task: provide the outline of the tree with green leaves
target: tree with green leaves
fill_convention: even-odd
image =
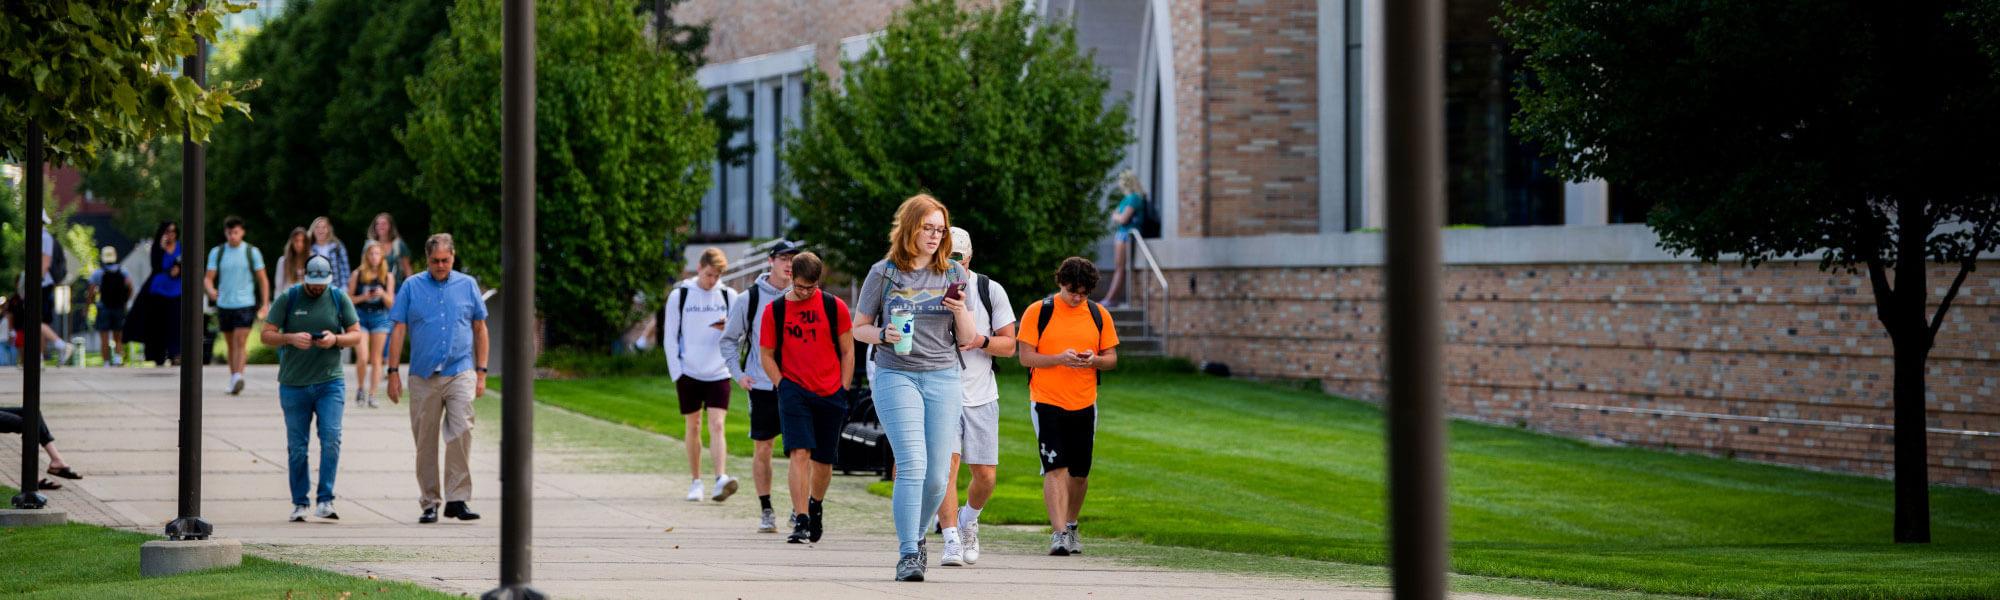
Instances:
[[[2000,129],[2000,5],[1996,0],[1928,0],[1913,2],[1766,0],[1699,2],[1635,0],[1513,0],[1504,11],[1503,34],[1524,53],[1529,76],[1515,87],[1522,106],[1512,129],[1549,150],[1561,177],[1615,180],[1656,203],[1648,219],[1666,249],[1714,262],[1726,259],[1745,264],[1818,256],[1821,268],[1867,272],[1879,319],[1893,345],[1895,542],[1929,542],[1925,363],[1946,315],[1981,254],[2000,249],[2000,157],[1992,143]],[[1932,268],[1955,273],[1932,309]]]
[[[672,275],[658,256],[658,242],[697,207],[710,182],[708,165],[714,160],[715,129],[702,115],[703,95],[683,60],[658,50],[645,35],[643,21],[621,0],[545,0],[537,4],[537,300],[547,319],[547,339],[551,346],[606,347],[628,324],[632,293],[655,289]],[[414,192],[431,207],[433,230],[453,233],[463,269],[492,285],[499,282],[501,235],[500,9],[497,0],[462,0],[450,11],[450,33],[433,48],[423,75],[409,82],[414,107],[401,140],[418,168]]]
[[[202,142],[229,109],[248,114],[249,106],[236,96],[252,85],[226,83],[203,89],[171,67],[196,49],[196,36],[213,40],[223,15],[238,12],[247,5],[222,0],[196,5],[186,2],[138,2],[112,3],[42,0],[0,0],[0,150],[17,159],[24,154],[29,123],[41,127],[48,161],[53,164],[90,165],[102,150],[136,145],[166,134],[185,132]]]
[[[979,270],[1017,290],[1051,287],[1050,274],[1061,259],[1081,253],[1107,232],[1106,198],[1112,173],[1131,139],[1125,103],[1103,106],[1109,84],[1089,55],[1078,47],[1072,27],[1060,21],[1041,21],[1017,2],[993,9],[967,10],[948,0],[921,0],[902,10],[864,57],[842,62],[843,78],[837,88],[818,70],[809,75],[810,94],[802,124],[788,135],[781,154],[789,186],[780,186],[779,197],[799,222],[800,236],[818,245],[836,268],[856,273],[884,255],[894,210],[908,196],[927,191],[951,208],[954,222],[972,232],[975,240],[1005,241],[1005,251],[981,253]]]

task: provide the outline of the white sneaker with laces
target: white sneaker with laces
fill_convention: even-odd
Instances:
[[[705,495],[703,485],[701,481],[697,479],[691,482],[685,499],[690,502],[700,502]]]
[[[944,537],[944,548],[940,562],[940,566],[965,566],[963,545],[957,534],[957,528],[946,529]]]
[[[318,502],[312,516],[324,519],[338,520],[339,518],[331,500]]]
[[[738,490],[739,484],[736,479],[725,474],[717,476],[715,483],[714,492],[712,500],[719,502],[724,501]]]
[[[967,565],[976,564],[980,554],[979,533],[979,524],[977,519],[963,520],[960,528],[963,539],[964,560]]]
[[[308,507],[304,505],[297,505],[291,512],[288,520],[291,522],[304,522],[308,513]]]

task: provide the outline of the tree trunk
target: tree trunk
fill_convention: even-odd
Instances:
[[[1930,344],[1928,328],[1922,325],[1923,302],[1914,302],[1917,325],[1898,335],[1892,332],[1895,342],[1893,375],[1894,429],[1894,539],[1896,543],[1929,543],[1931,539],[1929,523],[1927,423],[1926,412],[1926,365]]]

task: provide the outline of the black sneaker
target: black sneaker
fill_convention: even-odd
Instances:
[[[795,515],[792,517],[793,529],[791,533],[787,538],[787,543],[798,544],[805,543],[812,536],[809,532],[808,517],[805,515]]]
[[[446,518],[454,518],[464,521],[477,520],[482,517],[470,509],[466,502],[462,501],[447,502],[443,514]]]
[[[812,502],[809,504],[808,525],[809,540],[815,543],[821,540],[823,532],[823,502]]]
[[[426,507],[418,521],[421,524],[431,524],[438,522],[438,509],[435,507]]]
[[[895,580],[901,582],[924,582],[925,570],[925,562],[920,553],[903,553],[898,562]]]

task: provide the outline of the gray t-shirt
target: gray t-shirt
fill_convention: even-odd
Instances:
[[[874,318],[877,325],[886,325],[890,311],[899,306],[908,307],[915,313],[913,351],[907,355],[898,355],[887,345],[876,348],[873,354],[878,367],[902,371],[921,372],[960,368],[953,332],[954,322],[951,312],[941,304],[948,287],[953,282],[967,282],[967,271],[953,262],[943,275],[926,269],[915,272],[897,270],[886,259],[871,266],[854,309],[854,316]],[[974,293],[967,285],[966,295]]]

